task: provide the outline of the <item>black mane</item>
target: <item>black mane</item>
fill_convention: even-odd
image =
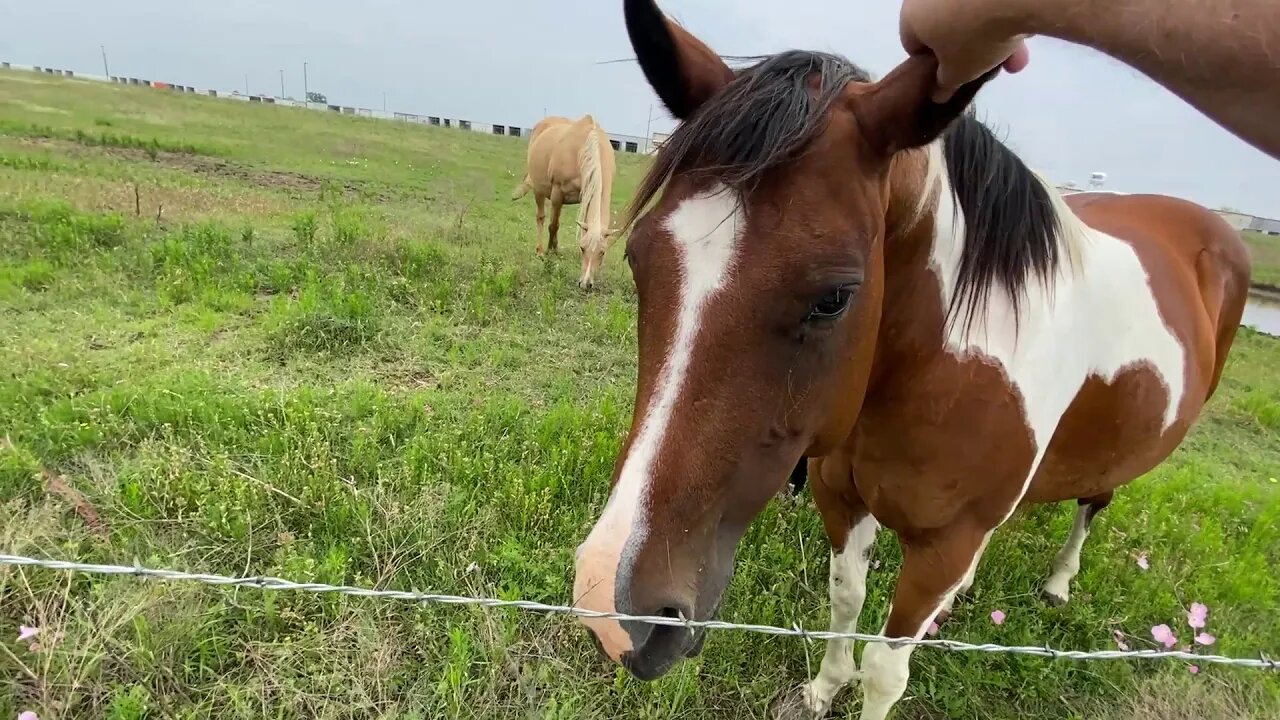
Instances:
[[[758,64],[738,72],[735,78],[668,137],[640,186],[627,213],[628,226],[676,172],[689,172],[714,178],[735,189],[746,190],[766,172],[797,157],[826,127],[828,111],[850,81],[869,82],[870,75],[846,59],[833,54],[792,50],[763,58]],[[821,87],[816,96],[811,90],[810,81],[816,75]]]
[[[949,127],[943,138],[943,153],[957,213],[963,217],[964,239],[955,292],[949,312],[950,319],[960,319],[967,332],[976,312],[987,305],[993,285],[998,283],[1005,289],[1016,311],[1032,274],[1047,285],[1061,261],[1060,243],[1061,227],[1047,188],[1015,153],[1006,146],[982,123],[969,112]]]
[[[625,218],[629,227],[670,178],[680,172],[712,178],[740,191],[748,191],[765,173],[800,156],[826,126],[828,113],[849,82],[870,82],[868,73],[839,55],[794,50],[763,58],[757,64],[737,72],[735,79],[701,107],[669,136],[642,182]],[[943,153],[956,208],[964,220],[964,245],[949,319],[961,318],[967,331],[975,313],[988,302],[993,285],[1002,285],[1016,309],[1032,274],[1047,284],[1060,262],[1060,224],[1047,189],[1021,160],[971,113],[964,114],[943,133]],[[814,94],[811,82],[817,78],[819,91]]]

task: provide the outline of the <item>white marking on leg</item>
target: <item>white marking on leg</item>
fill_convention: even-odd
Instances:
[[[1078,505],[1072,529],[1067,541],[1054,560],[1052,574],[1045,586],[1045,592],[1052,604],[1061,605],[1068,603],[1070,593],[1070,583],[1079,572],[1081,551],[1089,532],[1091,506],[1086,504]]]
[[[865,514],[851,530],[840,553],[832,553],[829,584],[831,604],[831,630],[837,632],[855,632],[866,596],[866,577],[879,524],[870,514]],[[805,702],[808,709],[816,714],[825,714],[838,691],[855,678],[857,670],[853,655],[854,642],[846,639],[833,639],[828,642],[818,676],[806,686]]]
[[[869,643],[863,652],[861,677],[864,694],[861,720],[883,720],[905,692],[910,676],[909,661],[915,645],[893,647],[884,643]],[[913,635],[914,639],[920,640],[944,606],[949,606],[967,578],[972,578],[982,554],[990,540],[993,530],[987,532],[963,576],[942,595],[937,605]],[[887,624],[879,630],[881,635],[885,635]],[[893,608],[891,604],[887,615],[892,618]]]
[[[603,513],[579,550],[574,594],[579,607],[608,612],[616,611],[614,597],[618,577],[629,575],[635,552],[647,538],[646,509],[652,465],[666,436],[673,409],[679,404],[681,392],[695,346],[703,309],[707,301],[722,288],[730,275],[737,243],[745,223],[737,195],[722,185],[684,200],[668,217],[665,224],[681,261],[682,282],[675,337],[671,339],[655,391]],[[632,647],[630,637],[617,621],[584,618],[583,622],[594,630],[608,654],[616,660]]]
[[[866,646],[862,658],[863,671],[861,676],[864,695],[861,720],[884,720],[893,706],[904,694],[909,681],[909,663],[914,645],[895,647],[882,643],[871,643]],[[916,636],[921,638],[928,624]]]

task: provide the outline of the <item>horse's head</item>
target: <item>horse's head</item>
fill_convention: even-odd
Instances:
[[[607,229],[603,225],[593,226],[579,220],[579,242],[581,254],[581,272],[579,282],[580,290],[591,290],[595,285],[597,276],[603,266],[605,257],[613,242],[620,233],[618,229]]]
[[[781,53],[737,74],[704,44],[666,18],[650,0],[626,0],[626,22],[639,63],[658,96],[682,124],[663,146],[633,205],[633,213],[657,200],[635,223],[626,250],[638,292],[639,373],[633,425],[616,464],[609,504],[578,552],[575,594],[578,606],[593,610],[702,619],[713,617],[730,580],[736,545],[750,522],[781,488],[800,457],[823,455],[847,440],[859,412],[874,353],[883,292],[883,252],[891,160],[898,151],[930,143],[966,107],[978,85],[966,88],[945,105],[930,102],[936,67],[932,58],[912,58],[877,83],[840,57],[806,52]],[[607,655],[641,678],[656,678],[701,647],[700,637],[684,628],[591,619],[585,621]]]

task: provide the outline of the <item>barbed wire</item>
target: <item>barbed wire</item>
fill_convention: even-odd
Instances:
[[[807,630],[798,625],[789,628],[765,625],[735,623],[715,620],[696,620],[657,616],[641,616],[520,600],[509,600],[412,591],[384,590],[319,583],[301,583],[270,576],[235,577],[143,567],[83,563],[0,554],[0,566],[36,567],[98,575],[123,575],[167,581],[187,581],[222,587],[244,587],[266,590],[340,594],[349,596],[432,604],[516,609],[547,614],[561,614],[587,618],[616,620],[695,629],[740,631],[775,636],[798,637],[808,640],[843,639],[937,648],[960,652],[975,652],[1037,656],[1060,660],[1181,660],[1202,664],[1216,664],[1267,670],[1280,670],[1280,662],[1261,654],[1256,658],[1235,658],[1173,650],[1115,650],[1093,651],[1062,650],[1035,646],[1007,646],[988,643],[976,644],[944,639],[891,638],[880,635],[864,633]]]

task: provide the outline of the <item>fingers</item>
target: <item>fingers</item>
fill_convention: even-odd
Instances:
[[[1008,42],[975,51],[967,56],[961,57],[940,56],[937,74],[937,86],[933,94],[933,100],[940,103],[948,100],[962,86],[982,76],[995,67],[1000,67],[1011,73],[1021,72],[1029,63],[1029,49],[1021,37]]]
[[[1030,61],[1030,55],[1028,46],[1024,40],[1018,40],[1014,51],[1005,61],[1002,66],[1005,71],[1011,73],[1016,73],[1021,71],[1027,67]]]
[[[904,16],[900,20],[900,36],[901,42],[905,50],[911,55],[925,54],[931,52],[930,48],[923,42]]]

